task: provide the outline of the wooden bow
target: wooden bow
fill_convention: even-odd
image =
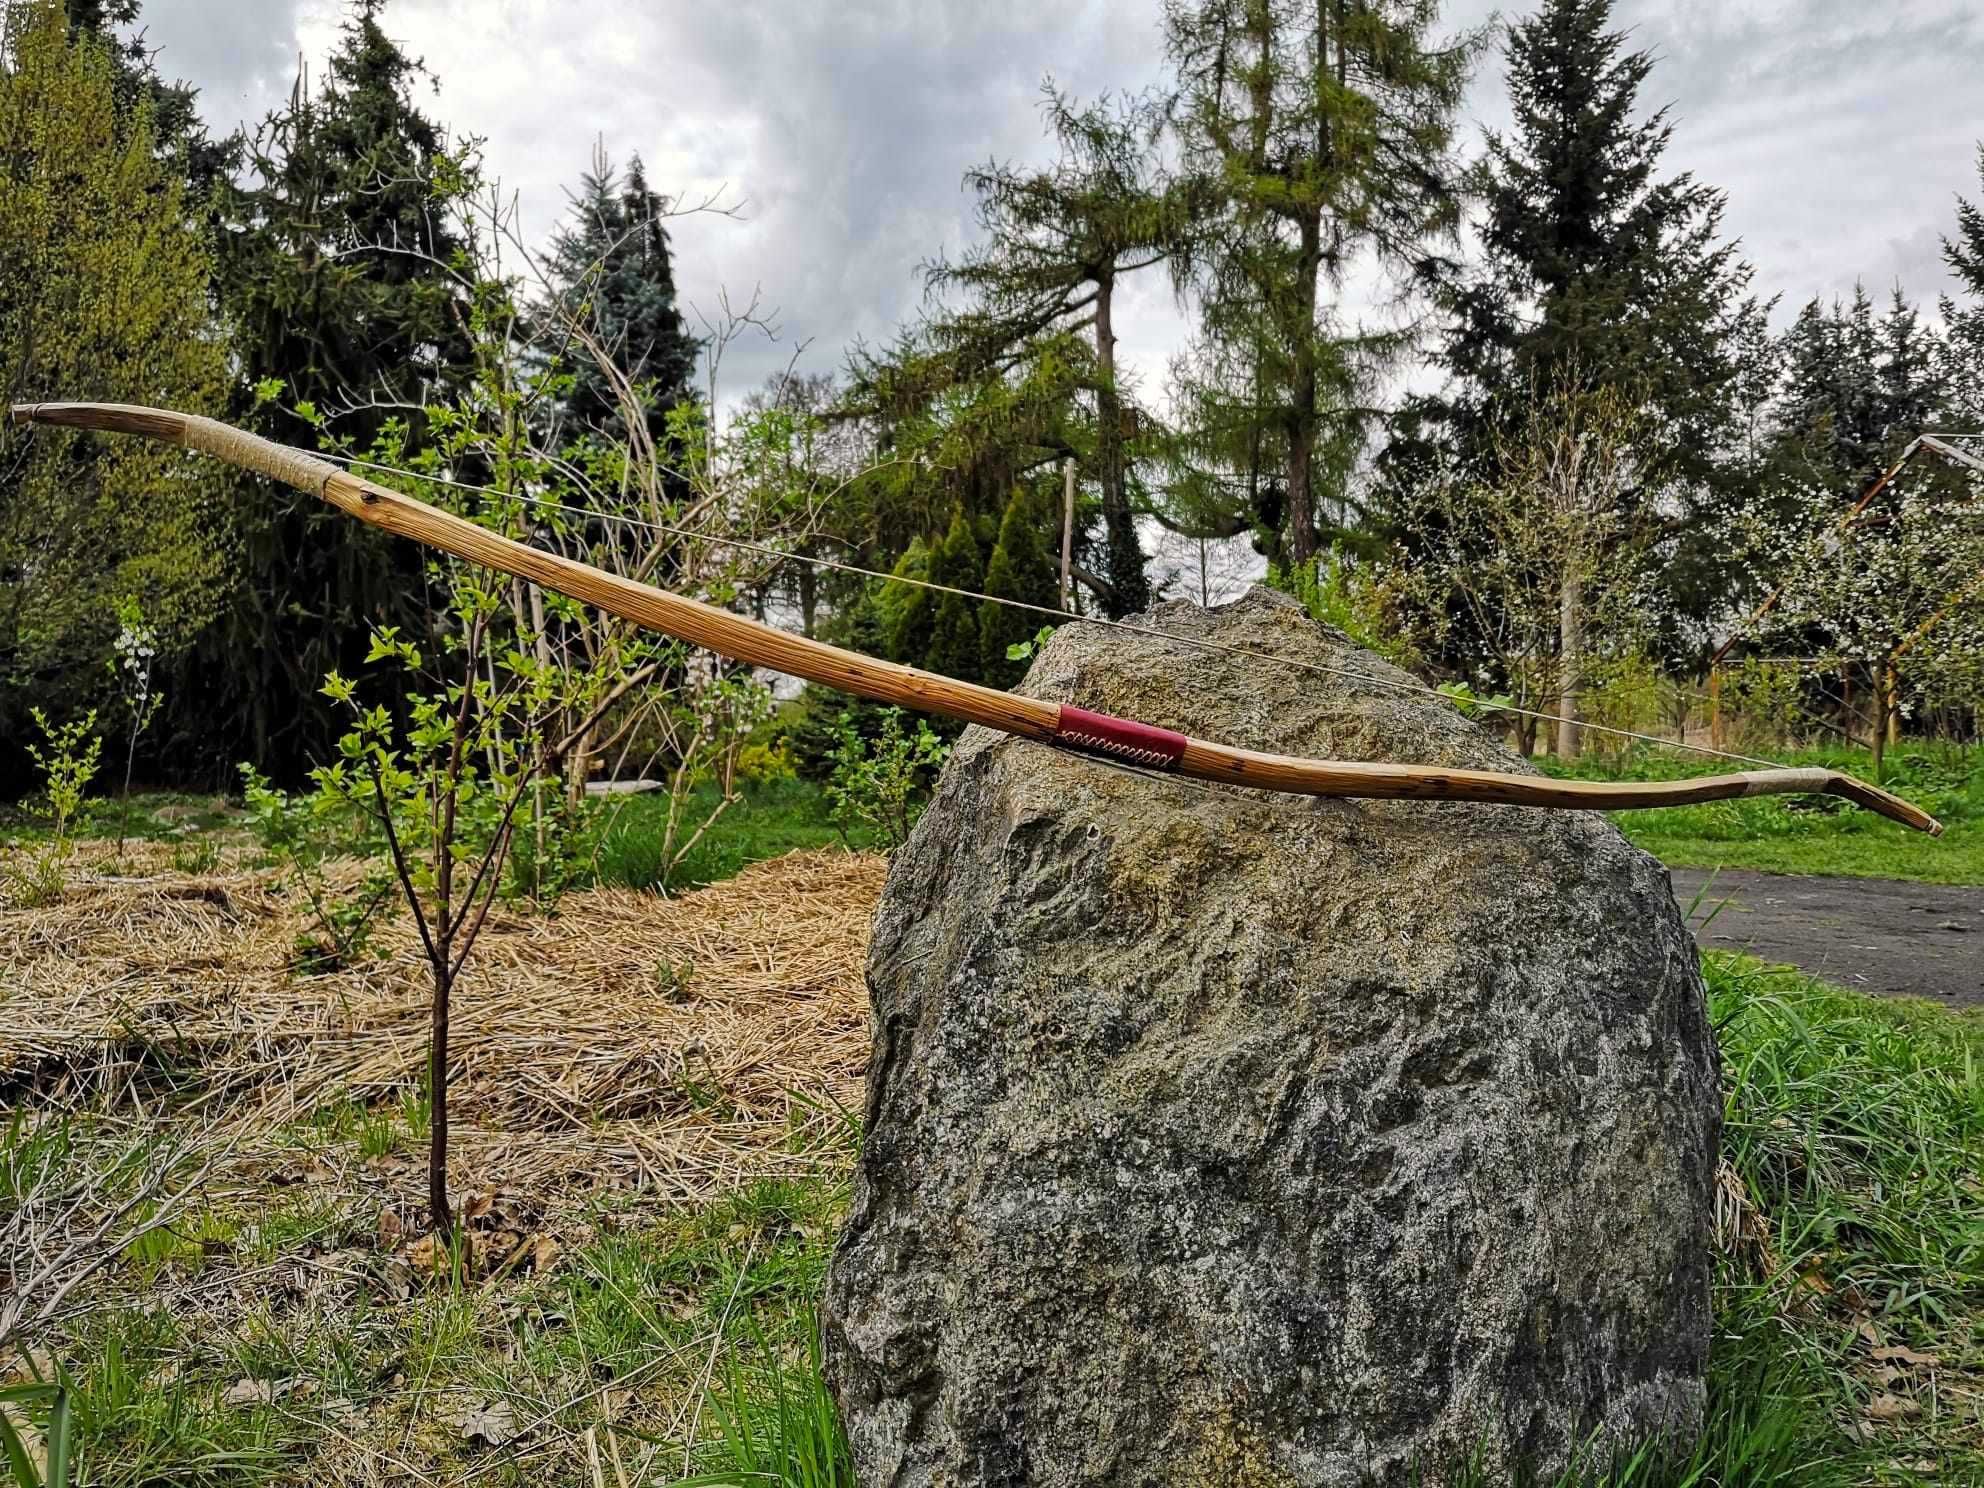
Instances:
[[[989,727],[1035,741],[1212,782],[1328,797],[1465,801],[1561,809],[1622,809],[1664,807],[1763,794],[1827,793],[1934,836],[1943,829],[1933,817],[1884,790],[1827,768],[1773,769],[1668,782],[1568,781],[1487,771],[1401,764],[1316,760],[1234,748],[1125,719],[1022,696],[848,651],[514,541],[300,451],[208,418],[137,406],[84,403],[14,405],[12,422],[141,435],[195,450],[320,497],[355,518],[477,564],[499,570],[718,654],[867,698]]]

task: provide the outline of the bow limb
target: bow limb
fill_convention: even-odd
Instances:
[[[1680,805],[1760,794],[1831,793],[1917,830],[1940,835],[1940,823],[1905,800],[1842,773],[1823,769],[1765,770],[1668,782],[1589,782],[1407,764],[1335,762],[1264,753],[1194,739],[1177,732],[994,689],[852,652],[522,544],[297,450],[201,416],[127,405],[46,402],[12,407],[12,422],[139,435],[195,450],[319,497],[359,520],[477,564],[496,569],[721,655],[870,699],[982,725],[1030,740],[1213,782],[1325,797],[1467,801],[1561,809],[1624,809]]]

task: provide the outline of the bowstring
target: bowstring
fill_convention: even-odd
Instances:
[[[1267,651],[1185,635],[1127,621],[1081,614],[909,576],[875,570],[822,556],[801,554],[744,539],[729,537],[474,484],[352,456],[320,451],[318,455],[355,471],[358,467],[455,488],[479,496],[565,513],[598,522],[618,524],[757,553],[771,558],[989,603],[1049,617],[1059,623],[1081,623],[1170,641],[1198,649],[1240,656],[1398,692],[1437,697],[1452,703],[1453,697],[1423,682],[1379,677],[1353,669],[1306,661]],[[1580,729],[1769,769],[1782,768],[1778,762],[1586,720],[1577,720],[1508,703],[1482,701],[1480,707],[1551,723],[1573,723]]]

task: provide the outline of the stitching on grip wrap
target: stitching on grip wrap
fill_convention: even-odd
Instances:
[[[1062,705],[1053,741],[1075,749],[1150,768],[1169,769],[1177,766],[1188,742],[1185,734],[1068,705]]]

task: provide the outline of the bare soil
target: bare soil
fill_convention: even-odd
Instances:
[[[1774,963],[1789,963],[1837,985],[1879,994],[1925,998],[1951,1007],[1984,1007],[1984,889],[1881,879],[1775,875],[1749,871],[1673,869],[1672,878],[1677,899],[1690,915],[1698,942],[1706,949],[1737,949]]]

